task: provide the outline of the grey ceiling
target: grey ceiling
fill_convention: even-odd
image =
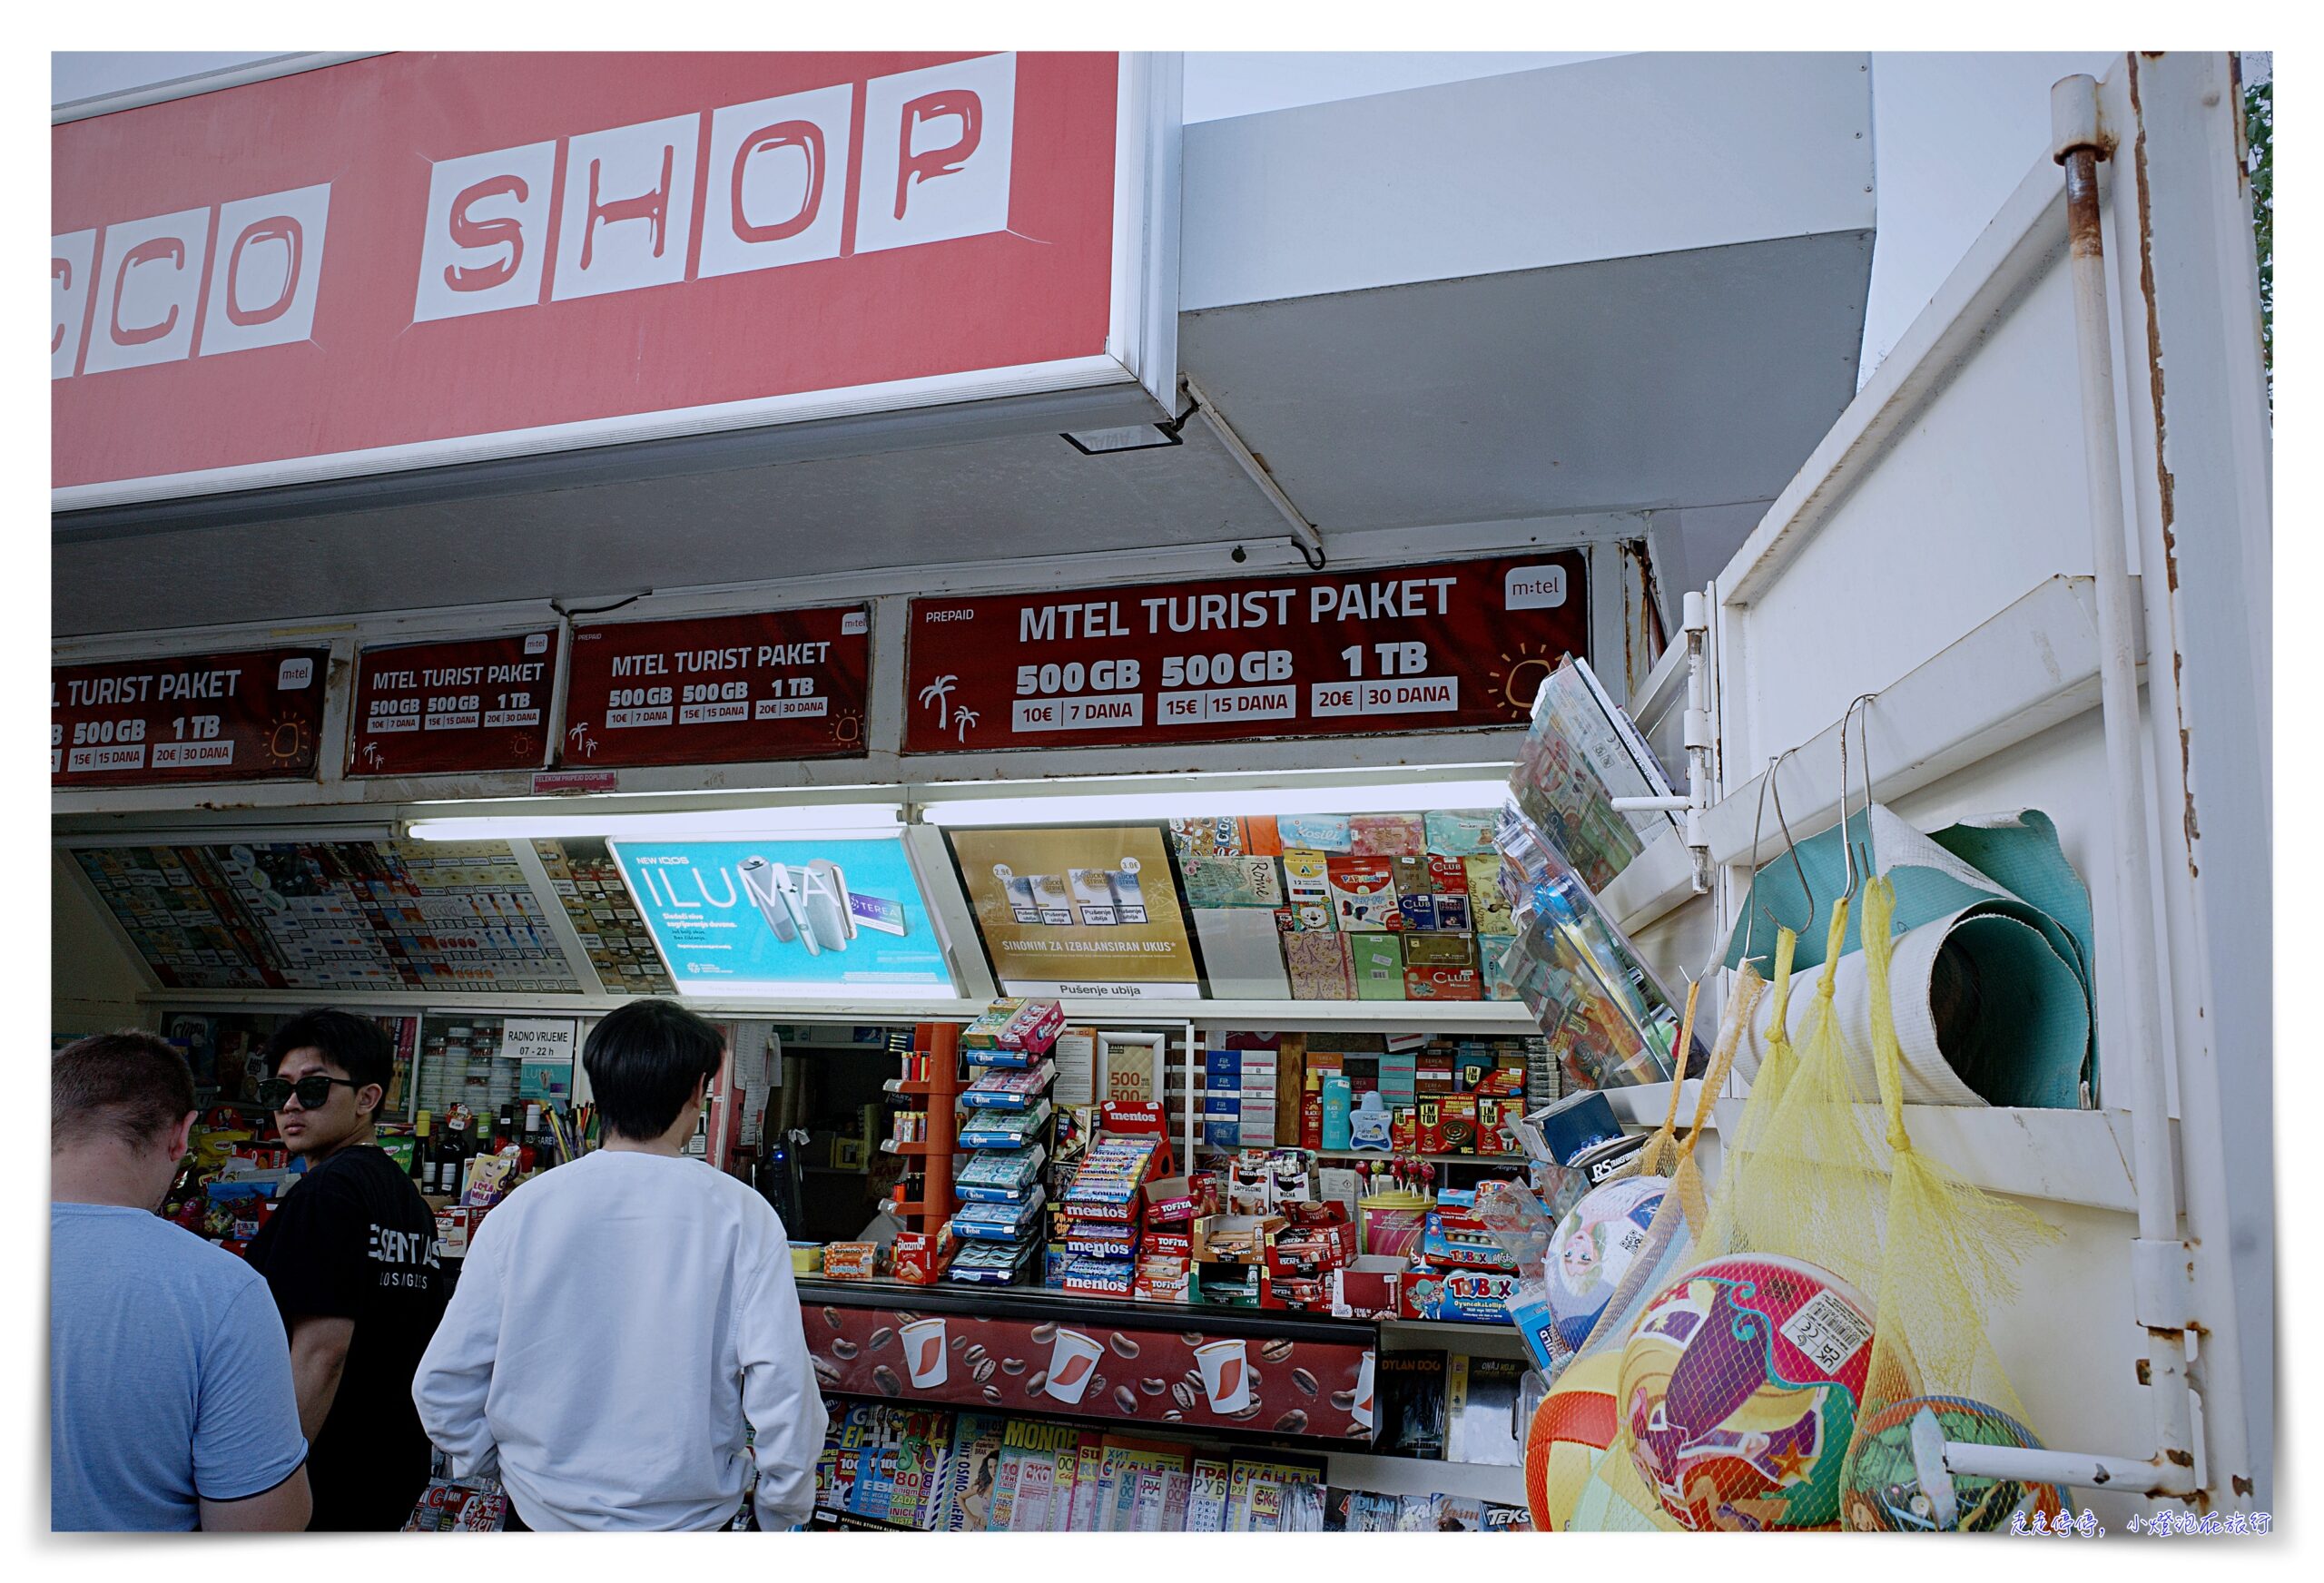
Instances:
[[[1872,238],[1852,231],[1218,309],[1181,316],[1181,362],[1309,517],[1331,532],[1770,498],[1778,491],[1852,396]],[[1216,438],[1197,422],[1179,447],[1086,457],[1051,432],[823,459],[610,475],[375,505],[336,505],[197,526],[85,536],[67,519],[54,533],[53,626],[58,636],[553,596],[569,598],[861,570],[1279,536],[1283,523]]]

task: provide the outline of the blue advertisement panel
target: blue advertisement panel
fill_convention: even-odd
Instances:
[[[832,999],[949,998],[957,992],[924,900],[899,839],[810,839],[685,841],[615,840],[609,844],[682,995]]]

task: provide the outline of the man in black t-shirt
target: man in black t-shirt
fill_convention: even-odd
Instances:
[[[295,1017],[271,1037],[267,1055],[275,1076],[259,1085],[260,1100],[272,1108],[288,1151],[305,1159],[307,1169],[250,1246],[249,1262],[267,1279],[289,1335],[301,1428],[310,1441],[314,1530],[389,1530],[401,1528],[428,1481],[431,1455],[410,1393],[414,1373],[447,1303],[434,1215],[414,1185],[375,1143],[375,1122],[391,1071],[392,1052],[386,1032],[371,1019],[330,1008]]]

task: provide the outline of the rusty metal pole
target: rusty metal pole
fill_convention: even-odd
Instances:
[[[2069,234],[2069,269],[2074,303],[2101,668],[2101,703],[2109,772],[2119,971],[2113,976],[2127,1027],[2138,1234],[2133,1245],[2132,1283],[2138,1321],[2149,1334],[2148,1381],[2156,1435],[2158,1470],[2187,1494],[2196,1490],[2185,1331],[2193,1320],[2191,1252],[2181,1230],[2159,998],[2142,723],[2135,665],[2136,642],[2145,622],[2128,572],[2126,539],[2130,531],[2122,481],[2098,164],[2108,152],[2098,124],[2097,84],[2087,75],[2065,78],[2053,88],[2053,152],[2064,169]]]

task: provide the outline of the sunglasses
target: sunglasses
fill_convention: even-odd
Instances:
[[[318,1109],[329,1101],[330,1086],[340,1085],[359,1089],[364,1086],[350,1079],[338,1078],[319,1073],[307,1075],[294,1081],[275,1077],[263,1079],[256,1086],[255,1096],[257,1102],[270,1110],[282,1110],[290,1096],[296,1096],[302,1109]]]

